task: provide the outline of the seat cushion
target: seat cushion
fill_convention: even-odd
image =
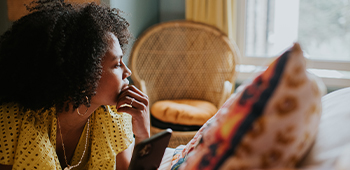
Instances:
[[[304,156],[305,152],[309,149],[315,138],[320,119],[321,107],[321,97],[324,91],[324,85],[318,78],[307,73],[306,68],[306,63],[299,45],[295,43],[294,47],[287,51],[273,62],[264,72],[259,75],[250,83],[242,88],[243,90],[231,96],[213,117],[198,131],[193,140],[189,142],[180,154],[176,156],[172,164],[173,169],[247,169],[290,168],[294,168],[299,160]]]
[[[152,105],[151,110],[151,114],[157,119],[161,121],[174,124],[189,125],[202,125],[209,119],[217,112],[217,107],[213,104],[209,102],[200,100],[163,100],[157,102]]]

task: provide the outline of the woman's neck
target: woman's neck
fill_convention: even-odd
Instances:
[[[67,166],[66,163],[66,158],[68,163],[71,162],[72,157],[73,159],[74,152],[81,136],[85,126],[90,116],[98,107],[99,106],[92,106],[88,108],[85,106],[80,106],[79,108],[79,112],[84,115],[79,115],[77,111],[72,109],[74,107],[70,106],[71,109],[68,111],[63,111],[59,113],[57,113],[57,118],[58,118],[57,122],[56,145],[56,150],[62,169]],[[63,148],[62,143],[65,147]]]
[[[65,111],[65,110],[59,113],[58,114],[59,122],[60,120],[62,134],[63,134],[68,131],[82,130],[84,127],[87,121],[90,116],[99,106],[90,106],[88,109],[85,105],[79,107],[79,108],[74,110],[72,108],[74,107],[70,106],[69,108],[71,108],[67,111]],[[80,114],[78,114],[78,109],[79,109]]]

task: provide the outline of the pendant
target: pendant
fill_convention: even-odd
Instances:
[[[65,167],[64,170],[70,170],[70,168],[69,167]]]

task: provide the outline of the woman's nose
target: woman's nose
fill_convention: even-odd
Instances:
[[[125,65],[124,74],[123,80],[124,79],[128,77],[131,76],[132,73],[130,69]]]

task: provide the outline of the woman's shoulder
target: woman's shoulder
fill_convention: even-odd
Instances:
[[[118,112],[116,107],[111,105],[104,105],[106,106],[101,106],[101,107],[97,109],[91,117],[92,121],[92,123],[103,124],[107,126],[115,127],[118,126],[122,126],[126,128],[127,130],[125,131],[129,131],[129,129],[132,125],[132,117],[130,114],[122,112]]]
[[[1,104],[0,105],[0,124],[18,124],[18,120],[19,121],[23,119],[23,114],[21,109],[19,105],[14,103],[3,103]],[[12,123],[11,120],[14,120]]]
[[[116,106],[112,105],[102,105],[104,106],[100,106],[95,112],[95,114],[99,115],[103,115],[110,116],[116,118],[131,118],[131,115],[127,114],[128,113],[118,112]]]
[[[93,135],[92,139],[96,141],[96,143],[106,143],[108,147],[112,147],[112,149],[118,153],[126,149],[124,146],[128,147],[133,141],[133,136],[131,119],[131,115],[122,112],[118,112],[115,106],[106,105],[101,107],[97,109],[91,117],[91,122],[93,127]],[[98,152],[102,152],[100,147]],[[107,141],[100,141],[105,140]]]
[[[14,156],[14,154],[16,150],[19,137],[22,123],[23,121],[23,114],[21,114],[21,110],[19,106],[19,105],[12,103],[6,103],[4,104],[0,104],[0,126],[2,134],[2,139],[0,139],[0,150],[5,151],[7,152],[6,156],[4,155],[0,155],[0,164],[9,165],[13,164]]]
[[[0,128],[3,136],[0,139],[0,151],[4,151],[5,154],[0,154],[0,164],[7,165],[12,165],[18,160],[22,160],[16,163],[20,166],[26,166],[26,167],[30,164],[34,166],[38,166],[33,164],[32,163],[32,159],[42,158],[42,163],[44,159],[45,160],[54,160],[54,155],[55,149],[54,145],[56,138],[53,137],[57,134],[53,131],[55,128],[54,126],[56,122],[55,115],[55,110],[37,111],[25,110],[20,107],[20,105],[12,103],[7,103],[3,104],[0,104]],[[40,148],[46,148],[44,149],[38,149]]]
[[[2,111],[4,109],[15,109],[19,108],[19,105],[15,103],[0,103],[0,111]]]
[[[55,117],[55,108],[53,108],[46,110],[35,111],[31,110],[26,110],[22,108],[19,104],[13,103],[1,103],[0,106],[0,124],[5,123],[10,125],[17,124],[18,124],[25,119],[33,119],[33,120],[41,122],[49,118]]]

